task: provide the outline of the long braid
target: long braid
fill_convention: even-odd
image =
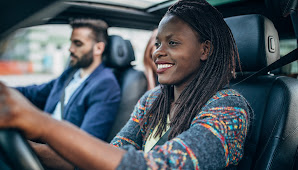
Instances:
[[[169,135],[169,139],[171,139],[189,128],[192,121],[207,101],[218,91],[228,84],[231,78],[235,76],[235,57],[239,60],[237,48],[233,37],[229,28],[218,11],[204,0],[180,0],[169,8],[166,15],[174,15],[185,21],[187,23],[199,34],[199,41],[204,42],[207,40],[212,43],[212,47],[211,54],[206,61],[201,61],[201,65],[197,74],[190,84],[184,89],[177,100],[173,110],[174,114],[170,126],[172,128]],[[145,129],[147,138],[152,129],[158,126],[158,130],[155,136],[161,136],[166,129],[167,116],[170,111],[171,99],[173,99],[173,90],[172,86],[166,85],[161,85],[161,90],[162,92],[154,102],[153,101],[152,107],[141,122],[141,127]]]
[[[158,96],[153,103],[151,108],[144,118],[142,121],[141,119],[140,126],[147,131],[146,132],[145,138],[147,138],[154,127],[159,124],[159,126],[159,127],[156,134],[155,135],[156,137],[159,133],[160,137],[162,133],[166,128],[166,123],[158,123],[161,122],[167,122],[167,114],[162,114],[165,113],[169,113],[170,111],[171,100],[173,97],[173,88],[169,85],[161,85],[161,89],[162,91],[161,95]],[[146,127],[147,123],[149,123],[148,127]],[[149,114],[151,113],[157,113],[155,114]]]

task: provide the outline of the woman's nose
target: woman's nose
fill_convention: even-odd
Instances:
[[[165,50],[163,45],[160,45],[159,47],[155,49],[155,52],[154,50],[152,57],[153,55],[153,61],[154,61],[158,58],[165,56],[166,56],[166,50]]]

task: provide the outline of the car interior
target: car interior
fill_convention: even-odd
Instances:
[[[297,14],[298,4],[297,0],[266,0],[262,1],[252,0],[240,0],[216,6],[223,15],[234,36],[239,53],[240,65],[237,69],[237,78],[231,81],[230,87],[241,93],[249,102],[254,112],[248,134],[245,143],[244,156],[236,169],[266,169],[270,170],[289,169],[298,169],[298,79],[279,74],[282,66],[298,59],[297,50],[293,50],[291,55],[280,56],[280,39],[298,38],[298,19]],[[20,7],[14,7],[12,11],[24,11],[23,15],[14,17],[10,20],[0,19],[1,23],[5,23],[0,29],[0,39],[18,28],[32,25],[54,23],[64,23],[70,18],[81,16],[90,16],[106,20],[109,25],[123,27],[152,30],[157,26],[159,21],[165,12],[168,6],[175,2],[169,0],[140,10],[102,2],[101,3],[78,1],[51,2],[44,0],[40,1],[32,0],[31,4],[35,3],[27,13]],[[118,35],[111,35],[109,38],[110,42],[104,58],[105,63],[113,69],[121,88],[122,96],[119,111],[112,129],[107,141],[111,140],[124,125],[129,118],[132,111],[139,98],[147,91],[147,85],[146,78],[143,72],[135,69],[131,63],[135,59],[133,46],[129,41]],[[18,131],[10,130],[1,130],[0,135],[0,150],[3,154],[1,159],[14,169],[43,169],[42,165],[26,141]],[[8,7],[13,5],[4,3],[1,8],[4,15],[9,13]],[[8,169],[6,165],[0,163],[1,169]],[[281,59],[289,59],[286,63],[280,64]],[[271,65],[278,65],[278,66],[271,70]],[[270,67],[269,71],[259,71]],[[21,5],[28,6],[22,2],[17,2]]]
[[[106,141],[110,142],[113,138],[120,130],[125,124],[128,120],[133,109],[138,100],[147,90],[147,81],[144,72],[134,69],[132,65],[131,66],[131,61],[134,61],[135,59],[133,48],[129,40],[125,40],[121,37],[117,35],[113,35],[109,37],[109,43],[107,53],[104,58],[104,62],[113,69],[120,86],[122,96],[126,96],[121,98],[118,114],[117,115],[112,128]]]
[[[244,156],[237,169],[291,169],[295,160],[295,156],[297,148],[297,136],[296,136],[298,117],[297,106],[298,97],[297,93],[298,87],[298,82],[294,79],[284,76],[278,76],[270,74],[265,74],[247,79],[250,75],[271,64],[280,58],[279,49],[279,39],[278,34],[272,22],[264,16],[252,14],[250,15],[237,16],[224,19],[231,29],[237,43],[241,65],[242,73],[239,73],[231,86],[242,94],[249,102],[254,111],[253,117],[251,121],[251,125],[245,146],[245,151]]]

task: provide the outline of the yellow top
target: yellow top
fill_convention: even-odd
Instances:
[[[148,138],[148,140],[146,142],[144,150],[145,153],[149,152],[152,148],[158,141],[160,139],[159,135],[156,137],[154,137],[155,132],[156,134],[157,128],[158,126],[155,127],[155,128]],[[165,134],[170,127],[170,123],[169,114],[167,117],[167,124],[166,131],[163,131],[162,136]]]

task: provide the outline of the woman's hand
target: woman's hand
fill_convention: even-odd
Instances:
[[[43,117],[46,117],[45,114],[39,114],[42,112],[27,100],[22,94],[15,90],[7,87],[2,83],[0,81],[0,128],[16,128],[24,132],[25,136],[30,139],[34,139],[39,138],[42,133],[42,123]]]
[[[100,140],[88,134],[72,124],[67,122],[54,120],[49,115],[44,113],[34,106],[23,96],[17,91],[7,87],[2,83],[0,81],[0,128],[16,128],[24,132],[24,135],[29,139],[40,139],[47,144],[56,152],[69,162],[83,169],[114,169],[117,167],[126,151],[115,147]]]

